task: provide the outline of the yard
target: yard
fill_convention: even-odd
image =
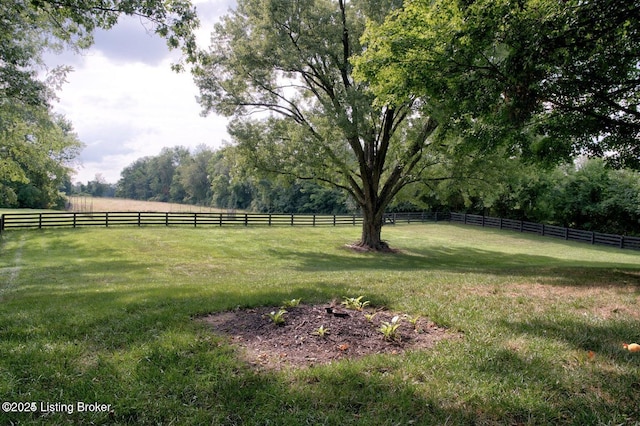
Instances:
[[[0,424],[288,424],[349,424],[378,425],[417,424],[634,424],[640,420],[640,354],[623,350],[622,342],[640,342],[640,253],[507,232],[444,224],[386,226],[382,235],[399,254],[356,253],[343,246],[359,237],[358,227],[320,228],[113,228],[5,232],[0,241],[0,390],[3,403]],[[322,308],[359,295],[371,303],[370,309],[417,318],[449,335],[423,348],[403,348],[363,356],[337,356],[325,362],[297,364],[264,349],[271,362],[249,357],[247,347],[203,319],[209,315],[257,312],[265,321],[261,329],[286,331],[277,344],[286,345],[287,332],[293,341],[314,342],[322,337],[307,330],[280,328],[261,315],[294,298],[320,310],[315,330],[323,323]]]

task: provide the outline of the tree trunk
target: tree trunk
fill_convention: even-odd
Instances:
[[[387,243],[381,239],[381,232],[383,223],[384,209],[376,208],[374,200],[370,200],[368,204],[372,204],[368,206],[362,206],[363,219],[361,240],[357,244],[358,248],[370,251],[391,251]]]

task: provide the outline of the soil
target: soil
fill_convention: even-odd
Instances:
[[[368,308],[361,311],[348,310],[335,303],[329,303],[322,305],[301,305],[284,308],[288,312],[283,315],[285,323],[277,326],[267,315],[271,312],[277,312],[281,307],[263,307],[237,310],[212,314],[199,319],[212,327],[214,333],[228,337],[232,343],[242,348],[241,352],[249,363],[258,368],[279,369],[285,366],[304,367],[326,364],[345,359],[353,359],[372,354],[398,354],[408,350],[425,350],[433,347],[437,341],[448,338],[459,338],[461,334],[451,332],[426,318],[421,317],[413,324],[405,314],[378,309]],[[397,314],[401,318],[395,339],[386,339],[380,330],[382,323],[391,321]],[[319,335],[318,330],[321,326],[327,331],[323,336]],[[375,314],[372,319],[368,319],[365,314]]]

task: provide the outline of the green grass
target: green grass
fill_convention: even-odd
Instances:
[[[0,413],[0,424],[246,424],[250,425],[345,424],[379,425],[416,424],[633,424],[640,419],[640,356],[621,350],[622,341],[640,341],[640,253],[592,246],[512,233],[443,224],[386,226],[383,236],[402,253],[392,255],[353,253],[342,246],[358,238],[357,228],[245,228],[241,229],[125,228],[5,232],[0,241],[0,395],[3,402],[38,402],[37,413]],[[236,349],[192,318],[201,314],[248,306],[276,305],[296,297],[311,303],[363,295],[374,304],[426,317],[465,334],[462,340],[441,341],[434,349],[399,355],[381,355],[302,370],[256,371],[243,362]],[[39,402],[74,404],[79,401],[111,404],[111,413],[42,413]]]

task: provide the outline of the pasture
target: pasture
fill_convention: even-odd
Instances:
[[[442,224],[385,226],[383,236],[400,254],[355,253],[343,247],[358,238],[359,228],[152,228],[67,229],[5,232],[0,243],[0,394],[4,402],[16,403],[0,413],[0,424],[209,424],[236,425],[358,424],[367,425],[450,424],[636,424],[640,419],[640,354],[623,351],[622,342],[640,341],[640,253],[501,231]],[[463,335],[461,339],[441,340],[433,349],[379,355],[305,368],[261,369],[247,363],[231,339],[216,335],[197,318],[206,314],[250,307],[277,306],[293,297],[315,304],[361,294],[375,306],[420,315]],[[17,412],[18,403],[37,403],[33,412]]]
[[[69,208],[68,210],[78,212],[176,212],[222,212],[226,210],[211,207],[186,204],[136,200],[121,198],[102,197],[80,196],[68,196]]]

